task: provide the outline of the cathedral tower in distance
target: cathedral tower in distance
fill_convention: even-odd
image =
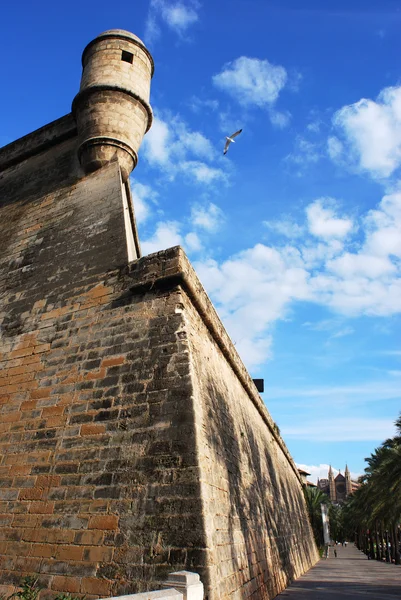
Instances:
[[[351,479],[351,475],[347,465],[346,466],[344,476],[340,471],[335,477],[332,468],[330,464],[327,479],[318,479],[317,484],[318,489],[327,494],[332,502],[338,504],[342,503],[359,487],[359,483]]]

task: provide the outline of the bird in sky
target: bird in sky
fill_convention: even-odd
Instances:
[[[234,142],[234,138],[239,135],[242,131],[242,128],[231,135],[230,136],[226,136],[226,141],[223,153],[224,155],[227,153],[229,146],[231,142]]]

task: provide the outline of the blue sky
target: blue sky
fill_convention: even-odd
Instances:
[[[128,29],[141,37],[152,52],[156,67],[150,96],[156,119],[140,150],[140,162],[131,179],[144,254],[179,243],[184,246],[252,376],[265,378],[265,401],[297,463],[323,476],[329,464],[343,470],[346,462],[354,475],[363,471],[365,457],[393,432],[393,423],[401,409],[401,66],[401,8],[397,0],[218,0],[147,0],[125,3],[70,1],[8,4],[2,10],[1,115],[0,142],[1,146],[69,112],[80,78],[80,56],[85,45],[99,33],[110,28]],[[244,131],[223,157],[224,137],[241,127]]]

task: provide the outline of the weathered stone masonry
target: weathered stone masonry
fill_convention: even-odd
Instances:
[[[251,380],[182,250],[175,248],[128,263],[124,206],[130,191],[120,177],[121,154],[109,157],[95,172],[80,163],[81,141],[73,115],[68,115],[0,150],[0,593],[12,591],[24,574],[38,573],[49,597],[61,590],[93,598],[157,588],[168,572],[184,568],[200,572],[208,600],[270,599],[317,560],[296,468]],[[109,152],[101,147],[96,160]]]

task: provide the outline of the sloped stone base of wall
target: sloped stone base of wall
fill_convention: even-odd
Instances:
[[[61,591],[95,598],[156,589],[170,571],[185,569],[200,573],[208,600],[270,599],[318,560],[304,504],[301,485],[295,466],[250,378],[180,247],[137,260],[127,268],[113,269],[103,274],[83,272],[58,300],[38,296],[29,310],[17,315],[19,299],[11,295],[3,302],[0,363],[0,592],[10,592],[25,574],[37,573],[49,596]],[[14,307],[13,320],[7,319],[9,305]]]

